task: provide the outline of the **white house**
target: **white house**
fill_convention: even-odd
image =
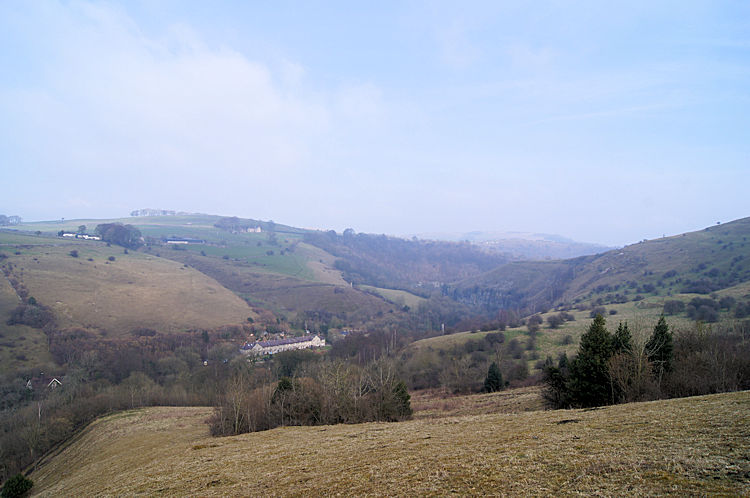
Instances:
[[[325,340],[316,335],[312,336],[305,336],[286,339],[252,342],[247,342],[240,347],[240,352],[247,355],[251,354],[256,355],[273,354],[284,351],[321,347],[325,347]]]

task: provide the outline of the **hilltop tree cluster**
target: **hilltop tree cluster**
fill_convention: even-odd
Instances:
[[[95,233],[101,237],[103,241],[121,246],[127,248],[136,249],[143,244],[143,238],[140,230],[131,225],[125,225],[121,223],[108,223],[96,225]]]

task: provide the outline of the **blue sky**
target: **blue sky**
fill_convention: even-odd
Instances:
[[[7,2],[0,3],[0,156],[4,185],[0,213],[21,215],[25,220],[122,216],[137,208],[150,207],[243,216],[307,227],[395,234],[432,232],[515,231],[556,233],[584,241],[620,245],[750,216],[750,4],[746,2],[469,2],[370,2],[370,7],[351,2]]]

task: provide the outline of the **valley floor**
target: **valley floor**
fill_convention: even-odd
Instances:
[[[33,492],[43,496],[150,495],[267,495],[461,495],[484,494],[538,495],[600,494],[607,495],[698,494],[750,495],[750,391],[591,409],[440,416],[433,413],[408,422],[310,427],[286,427],[264,432],[224,438],[211,438],[205,420],[212,413],[210,408],[157,407],[120,413],[96,421],[60,452],[43,463],[31,476],[35,483]]]

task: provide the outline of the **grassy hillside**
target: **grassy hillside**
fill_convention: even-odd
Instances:
[[[216,215],[198,214],[189,215],[128,217],[112,219],[87,219],[59,220],[23,223],[17,228],[32,231],[39,231],[49,234],[55,234],[59,231],[75,232],[80,225],[86,225],[88,231],[93,232],[97,224],[110,223],[117,223],[130,224],[140,229],[145,236],[181,236],[203,238],[209,241],[216,242],[223,240],[231,240],[231,235],[240,235],[216,228],[214,225],[224,217]],[[273,223],[273,230],[282,234],[304,234],[305,230],[284,225]],[[260,225],[265,232],[270,228],[271,222],[264,222],[257,220],[246,220]]]
[[[312,279],[307,279],[273,272],[262,266],[240,259],[228,259],[205,256],[189,251],[170,251],[167,256],[190,266],[213,278],[225,287],[254,305],[264,307],[291,318],[299,313],[312,312],[320,312],[361,323],[379,314],[387,313],[397,307],[374,295],[352,288],[341,280],[337,273],[325,265],[307,267]],[[315,254],[319,251],[302,247],[300,251]]]
[[[0,251],[7,255],[0,264],[11,269],[10,277],[20,283],[41,303],[53,309],[60,327],[82,327],[103,329],[114,335],[123,334],[137,327],[146,327],[171,332],[204,327],[209,328],[234,323],[241,323],[254,314],[245,302],[209,277],[193,269],[170,260],[132,251],[128,255],[120,248],[90,241],[54,241],[54,245],[45,245],[46,239],[42,237],[36,239],[37,245],[8,245],[15,242],[14,236],[0,233]],[[72,250],[77,251],[78,257],[69,255]]]
[[[580,303],[601,304],[622,303],[652,296],[667,296],[678,293],[694,293],[707,294],[750,281],[750,217],[694,232],[642,242],[598,255],[554,262],[519,262],[499,267],[478,278],[468,279],[452,287],[448,294],[459,301],[488,309],[507,307],[520,307],[532,312],[565,302],[569,306]]]
[[[522,345],[530,373],[538,372],[540,364],[548,355],[555,359],[564,352],[570,359],[577,351],[581,335],[587,331],[592,322],[591,309],[572,309],[566,313],[573,316],[574,320],[564,322],[556,328],[551,328],[548,322],[549,318],[559,313],[555,310],[539,314],[543,321],[533,343],[533,348],[529,349],[527,345],[531,335],[526,325],[507,328],[503,333],[506,345],[514,339]],[[620,322],[626,322],[635,341],[642,344],[647,340],[664,309],[664,302],[671,300],[680,300],[686,303],[696,297],[706,297],[695,294],[676,294],[672,296],[651,296],[638,301],[610,304],[602,307],[609,332],[613,332]],[[446,335],[442,335],[416,341],[409,346],[409,351],[420,352],[452,352],[471,341],[479,341],[488,334],[497,332],[497,330],[487,331],[472,330]],[[696,321],[688,317],[684,311],[674,315],[667,315],[666,320],[673,331],[693,330],[696,326]],[[744,283],[718,292],[716,297],[731,296],[738,300],[746,300],[750,295],[750,283]],[[703,324],[704,328],[738,322],[731,309],[718,311],[718,322]],[[468,356],[469,352],[459,351]]]
[[[47,338],[41,330],[23,325],[6,325],[12,311],[21,301],[5,276],[0,273],[0,373],[11,372],[33,368],[45,371],[52,371],[51,367],[53,363],[47,347]]]
[[[306,255],[294,253],[306,230],[274,224],[274,235],[267,231],[259,233],[233,232],[221,229],[213,226],[224,217],[212,215],[184,215],[176,216],[133,217],[107,220],[87,219],[28,223],[22,224],[19,228],[30,233],[41,232],[42,236],[53,237],[61,230],[75,233],[80,225],[86,225],[88,233],[93,233],[97,225],[107,223],[117,223],[130,224],[139,229],[145,238],[158,244],[165,238],[176,237],[186,237],[204,240],[208,244],[193,244],[177,247],[177,250],[186,250],[214,256],[242,260],[269,271],[305,278],[311,278],[313,274],[308,267]],[[163,253],[167,250],[175,250],[174,246],[160,248],[156,247],[152,251]],[[257,221],[261,225],[267,227],[269,223]]]
[[[31,474],[38,496],[148,494],[219,496],[228,495],[309,495],[332,494],[359,495],[493,494],[538,495],[599,494],[610,495],[669,494],[706,494],[739,495],[750,493],[748,477],[750,470],[750,392],[736,393],[615,406],[598,409],[485,414],[420,419],[407,422],[313,427],[285,427],[266,432],[217,439],[210,437],[204,420],[211,412],[205,408],[155,408],[121,413],[96,421],[58,454],[49,459]]]
[[[5,237],[8,244],[45,245],[58,247],[61,255],[75,248],[81,251],[79,263],[83,264],[91,255],[86,252],[105,245],[94,242],[57,238],[58,231],[75,231],[79,225],[86,225],[89,233],[98,224],[106,222],[132,223],[153,243],[120,258],[121,248],[108,248],[117,259],[118,266],[123,266],[119,259],[127,258],[129,263],[149,262],[163,265],[161,279],[179,286],[180,277],[167,279],[167,272],[172,269],[191,274],[197,270],[254,307],[266,308],[289,320],[311,313],[334,326],[356,326],[386,313],[400,312],[403,305],[400,298],[394,301],[377,293],[351,288],[334,267],[336,258],[322,249],[303,242],[304,230],[278,225],[273,226],[274,232],[252,233],[219,229],[213,225],[223,219],[217,216],[192,215],[184,216],[137,217],[114,220],[74,220],[25,224],[26,232],[8,231],[0,233],[0,244]],[[206,244],[162,245],[162,239],[171,236],[204,239]],[[148,327],[157,329],[166,322],[173,323],[173,316],[144,316],[143,322],[151,322]],[[215,313],[223,313],[232,324],[235,314],[213,306]],[[82,318],[62,319],[63,324],[81,324]],[[56,268],[61,275],[71,269],[69,265]],[[413,305],[418,303],[416,296],[405,295]],[[98,274],[83,285],[88,286],[102,276]],[[104,322],[100,316],[91,325],[102,326]],[[253,314],[242,311],[241,322]],[[202,327],[205,320],[196,320],[194,327]],[[27,275],[38,278],[35,283],[41,283],[42,274]],[[42,298],[39,290],[30,289],[38,299]],[[161,309],[178,311],[180,306]],[[169,266],[165,260],[176,262],[176,266]],[[191,318],[188,314],[181,317],[185,322]],[[131,292],[119,295],[125,297],[136,294]],[[45,294],[43,302],[47,302],[51,296]],[[107,323],[112,327],[113,315]],[[297,326],[302,327],[304,316]],[[265,228],[268,222],[259,222]],[[129,287],[120,290],[134,290]]]

